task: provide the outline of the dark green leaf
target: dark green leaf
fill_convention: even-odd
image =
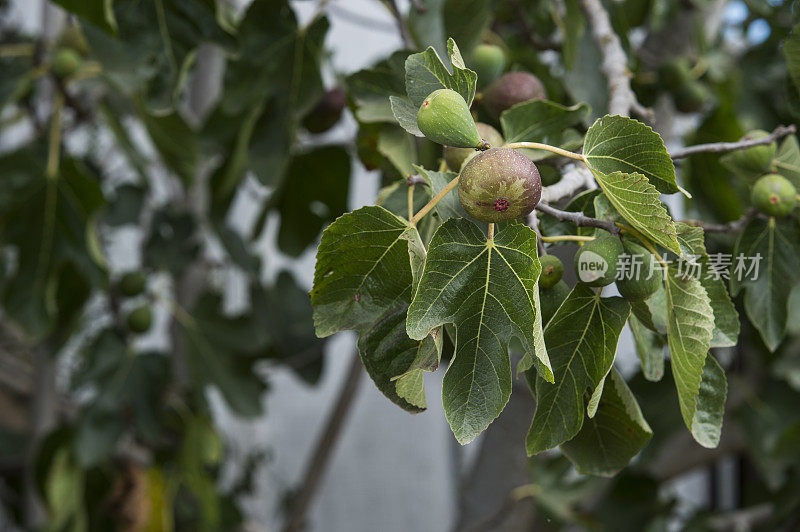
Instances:
[[[621,375],[613,368],[605,380],[602,396],[595,415],[585,421],[579,433],[572,439],[561,444],[561,450],[573,463],[579,473],[604,476],[612,476],[628,465],[630,461],[644,446],[652,436],[652,431],[644,418],[637,402]]]
[[[115,0],[53,0],[59,5],[66,10],[110,33],[116,33],[117,29],[117,23],[115,18],[113,6]]]
[[[634,339],[638,356],[641,364],[642,372],[645,378],[650,381],[658,381],[663,377],[665,356],[664,349],[666,345],[665,337],[645,327],[633,314],[629,319],[628,323],[632,332]]]
[[[540,378],[528,373],[528,382],[535,391],[537,406],[526,442],[527,453],[531,455],[553,448],[573,438],[581,429],[590,399],[598,390],[612,366],[619,337],[630,312],[630,307],[621,297],[603,298],[586,285],[578,284],[548,323],[543,335],[553,366],[555,383],[551,384]]]

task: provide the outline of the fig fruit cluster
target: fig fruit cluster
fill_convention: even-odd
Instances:
[[[643,247],[631,241],[622,241],[616,237],[607,235],[598,237],[582,246],[577,252],[574,259],[574,268],[579,281],[593,287],[601,287],[615,283],[620,294],[627,300],[633,302],[646,300],[660,288],[663,278],[655,263],[656,259],[653,254]],[[625,262],[619,261],[625,253]],[[620,266],[626,269],[620,272]]]
[[[116,283],[116,289],[120,295],[126,298],[135,298],[142,295],[146,292],[147,279],[145,273],[141,271],[132,271],[124,274]],[[126,320],[126,324],[129,330],[136,334],[141,334],[149,330],[152,324],[152,310],[149,303],[145,303],[137,306],[127,314]]]

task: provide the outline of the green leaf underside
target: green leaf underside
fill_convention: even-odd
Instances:
[[[443,223],[452,218],[465,218],[468,216],[464,210],[458,197],[457,186],[433,207]],[[459,174],[452,172],[438,172],[430,171],[415,165],[414,168],[429,184],[432,196],[438,193],[455,178]]]
[[[675,224],[679,243],[685,254],[694,256],[700,265],[699,274],[699,279],[709,298],[714,313],[714,329],[710,347],[731,347],[737,344],[740,330],[740,323],[738,313],[728,293],[725,283],[722,278],[713,275],[713,267],[705,248],[705,234],[702,228],[692,226],[679,222]]]
[[[667,327],[668,341],[672,371],[677,390],[681,413],[685,423],[697,441],[703,445],[708,443],[703,433],[694,433],[694,418],[697,412],[698,398],[703,370],[713,334],[714,326],[713,310],[705,290],[697,279],[679,274],[676,268],[670,266],[666,277]]]
[[[585,135],[583,151],[588,166],[596,173],[607,174],[616,172],[637,173],[645,176],[650,183],[661,193],[671,193],[678,192],[674,165],[660,136],[648,126],[633,119],[616,115],[607,115],[594,122]]]
[[[660,200],[658,191],[648,181],[646,177],[640,174],[628,174],[620,172],[614,172],[610,174],[603,174],[593,169],[594,176],[608,199],[621,216],[626,220],[637,230],[653,242],[679,255],[681,250],[676,237],[675,225]]]
[[[325,230],[319,247],[311,299],[317,336],[323,337],[342,330],[356,330],[359,334],[358,348],[364,365],[377,387],[391,400],[405,409],[415,412],[425,408],[422,378],[405,377],[409,372],[436,369],[441,343],[438,330],[436,343],[427,335],[419,340],[411,340],[405,332],[406,311],[411,300],[415,269],[419,269],[426,258],[417,231],[401,218],[378,206],[368,206],[342,216]]]
[[[781,144],[772,163],[774,169],[783,176],[790,180],[796,188],[800,188],[800,147],[796,135],[789,135]]]
[[[423,133],[421,132],[417,123],[417,114],[419,107],[415,107],[409,99],[402,97],[394,96],[390,96],[389,99],[392,112],[397,121],[404,130],[413,135],[419,137],[424,137]]]
[[[544,338],[553,367],[555,383],[550,384],[528,372],[528,380],[537,397],[537,406],[526,441],[527,453],[531,455],[553,448],[573,438],[580,430],[584,421],[584,413],[589,400],[608,373],[613,363],[619,336],[630,312],[629,304],[619,297],[603,298],[586,285],[578,284],[548,323],[544,331]]]
[[[583,103],[570,107],[546,100],[534,100],[518,104],[503,112],[500,119],[504,137],[507,143],[518,142],[522,141],[547,143],[553,145],[561,145],[563,140],[563,132],[566,128],[580,124],[589,115],[589,108],[587,104]]]
[[[773,219],[765,220],[757,218],[749,223],[740,235],[733,252],[734,262],[740,254],[745,257],[754,257],[758,254],[762,256],[759,268],[759,274],[756,280],[744,279],[740,282],[732,269],[730,283],[732,295],[736,295],[745,288],[744,305],[749,319],[758,330],[766,345],[771,351],[775,351],[782,341],[786,331],[788,299],[792,290],[800,281],[800,271],[797,267],[797,258],[800,254],[800,227],[795,219]]]
[[[664,348],[666,344],[665,338],[661,335],[645,327],[635,315],[631,315],[629,319],[628,323],[632,332],[643,374],[646,379],[654,382],[658,381],[663,377],[664,371]]]
[[[723,423],[724,409],[727,390],[727,383],[725,372],[714,357],[709,353],[704,366],[697,401],[697,405],[692,424],[691,430],[697,442],[708,448],[715,448],[719,443]]]
[[[498,416],[509,399],[511,391],[511,372],[507,341],[513,336],[519,337],[525,352],[534,354],[539,372],[551,383],[553,378],[547,353],[539,350],[534,328],[537,312],[535,294],[536,282],[540,273],[535,232],[521,224],[510,225],[499,232],[493,241],[488,241],[482,231],[467,219],[450,219],[438,229],[431,242],[424,271],[408,313],[407,327],[410,338],[424,339],[433,329],[452,322],[456,327],[455,354],[443,381],[443,404],[447,418],[458,441],[463,444],[470,442]]]
[[[625,467],[636,454],[642,449],[652,436],[652,430],[644,418],[638,403],[622,377],[616,370],[612,369],[606,380],[602,397],[594,417],[585,421],[579,433],[572,439],[560,445],[561,450],[574,465],[579,473],[603,476],[612,476]]]
[[[475,95],[477,75],[472,71],[465,68],[459,51],[453,40],[448,39],[448,53],[452,68],[452,75],[432,46],[428,47],[425,51],[410,55],[405,62],[406,78],[406,90],[412,104],[418,109],[426,97],[436,90],[444,88],[452,89],[460,94],[470,106]]]

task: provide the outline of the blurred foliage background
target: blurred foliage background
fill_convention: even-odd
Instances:
[[[57,0],[42,34],[25,34],[6,17],[9,0],[0,0],[0,366],[0,499],[11,526],[49,530],[233,530],[248,520],[238,501],[253,488],[248,474],[222,487],[218,472],[227,455],[209,406],[208,389],[216,389],[232,412],[247,419],[261,415],[271,369],[284,365],[312,385],[322,373],[324,342],[314,336],[307,293],[287,271],[265,280],[264,257],[255,250],[268,219],[277,220],[276,247],[291,259],[314,247],[321,229],[347,210],[354,165],[373,170],[387,202],[416,161],[435,169],[441,156],[438,145],[406,135],[393,119],[387,97],[403,93],[403,63],[407,54],[430,45],[442,53],[447,36],[454,37],[466,58],[481,41],[503,45],[510,69],[528,70],[542,79],[550,99],[567,105],[588,101],[594,118],[605,113],[607,94],[597,49],[577,0],[418,0],[408,3],[374,0],[395,17],[404,46],[366,71],[331,73],[328,9],[348,9],[344,1],[320,2],[299,22],[294,1],[260,0],[239,7],[222,0]],[[726,529],[792,530],[800,520],[800,339],[800,291],[794,289],[789,307],[791,336],[773,353],[745,320],[739,347],[716,354],[726,363],[731,389],[720,449],[702,450],[682,430],[670,381],[647,384],[637,369],[629,380],[656,435],[631,469],[610,480],[579,476],[560,455],[491,462],[493,450],[506,448],[508,427],[529,423],[531,407],[513,408],[483,441],[473,471],[458,487],[460,530],[554,530],[573,525],[614,530]],[[747,130],[797,122],[800,107],[779,47],[796,21],[795,6],[787,0],[622,0],[605,3],[628,54],[634,88],[641,102],[655,110],[655,126],[670,146],[736,140]],[[747,206],[747,187],[713,154],[699,154],[680,165],[681,180],[696,200],[673,208],[710,221],[736,220]],[[706,473],[709,505],[690,515],[679,512],[671,485],[697,470]],[[356,118],[358,134],[344,143],[331,143],[326,133],[345,113]],[[664,77],[664,66],[677,60],[688,77],[677,83]],[[722,233],[708,247],[729,250],[733,237]],[[472,508],[468,501],[491,488],[494,492]]]

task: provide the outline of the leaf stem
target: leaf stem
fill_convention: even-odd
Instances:
[[[413,218],[414,212],[414,191],[416,185],[412,184],[408,186],[408,217],[410,223]]]
[[[488,240],[492,241],[494,238],[495,223],[489,223],[488,226]]]
[[[421,218],[422,218],[440,201],[459,184],[459,176],[457,176],[451,181],[411,218],[410,223],[412,226],[417,224]]]
[[[580,242],[587,242],[592,241],[596,238],[593,236],[565,235],[557,235],[555,236],[542,236],[541,239],[544,242],[550,243],[555,242],[571,241]]]
[[[513,143],[510,143],[503,146],[504,148],[519,149],[537,149],[547,151],[570,158],[585,162],[585,157],[581,154],[571,152],[551,145],[535,142],[517,142]]]

